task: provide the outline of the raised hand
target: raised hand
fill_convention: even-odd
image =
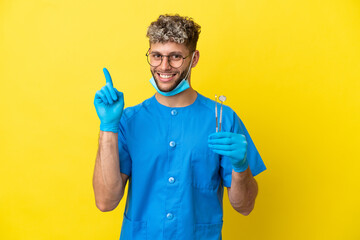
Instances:
[[[94,102],[95,107],[96,111],[101,123],[100,128],[101,131],[105,131],[118,132],[119,130],[119,125],[124,106],[124,102],[123,93],[118,91],[113,85],[111,77],[107,69],[105,67],[103,70],[106,80],[106,85],[96,92]]]
[[[230,132],[218,132],[209,135],[208,140],[208,146],[216,153],[230,158],[234,171],[239,172],[243,172],[248,168],[248,164],[246,156],[247,148],[247,143],[246,139],[244,135]]]

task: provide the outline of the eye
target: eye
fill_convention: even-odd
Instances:
[[[178,54],[175,54],[170,56],[171,60],[175,60],[176,61],[182,59],[182,56]]]
[[[161,59],[161,56],[163,55],[155,53],[150,55],[155,59]]]

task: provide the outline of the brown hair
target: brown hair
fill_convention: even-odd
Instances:
[[[165,14],[167,15],[160,15],[156,21],[152,22],[147,31],[147,35],[146,35],[149,39],[150,44],[153,43],[164,43],[169,41],[178,43],[186,45],[190,51],[196,50],[197,43],[201,29],[200,25],[194,22],[192,18],[179,16],[178,14],[172,15]]]

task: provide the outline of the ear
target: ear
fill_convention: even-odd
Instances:
[[[195,50],[195,52],[191,68],[194,68],[197,64],[199,60],[199,51],[197,50]]]

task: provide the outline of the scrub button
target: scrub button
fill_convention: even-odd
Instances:
[[[167,213],[166,217],[168,217],[166,218],[170,220],[173,219],[173,214],[171,213]]]
[[[171,116],[172,114],[173,116],[177,115],[177,110],[173,109],[171,112]]]
[[[174,177],[170,177],[168,180],[170,184],[173,184],[175,181]]]
[[[169,143],[170,147],[175,147],[176,143],[173,141],[172,141]]]

